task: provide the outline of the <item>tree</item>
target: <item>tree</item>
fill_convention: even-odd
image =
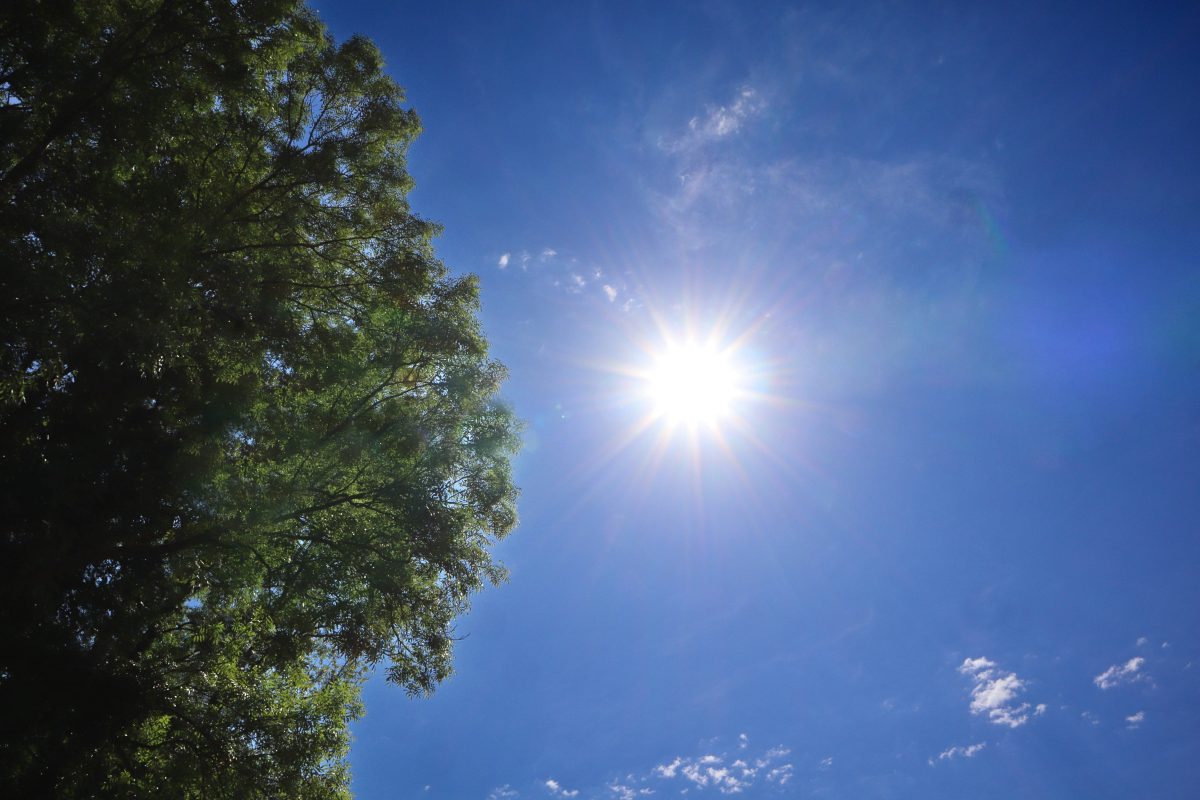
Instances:
[[[450,672],[453,622],[479,587],[504,578],[489,549],[516,524],[509,458],[518,443],[515,418],[494,399],[504,370],[490,358],[477,322],[477,282],[451,276],[430,247],[438,228],[409,209],[405,153],[420,127],[373,45],[358,37],[336,46],[310,11],[292,0],[109,0],[85,3],[11,2],[0,13],[0,480],[0,794],[7,796],[341,797],[347,795],[347,731],[365,669],[383,663],[390,679],[415,694],[428,692]]]

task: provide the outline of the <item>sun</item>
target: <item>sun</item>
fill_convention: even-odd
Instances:
[[[654,407],[655,415],[674,424],[682,424],[691,427],[716,424],[733,412],[736,401],[743,390],[743,378],[730,350],[707,344],[690,343],[669,346],[657,356],[645,374],[646,393]]]

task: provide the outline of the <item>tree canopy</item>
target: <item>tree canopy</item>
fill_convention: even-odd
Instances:
[[[426,693],[450,673],[453,624],[475,590],[504,576],[489,549],[516,524],[509,459],[517,444],[517,424],[495,395],[504,376],[479,329],[476,280],[451,276],[430,247],[438,228],[410,210],[405,155],[420,126],[369,40],[333,41],[310,10],[291,0],[105,0],[77,4],[13,0],[0,13],[0,498],[0,794],[9,797],[341,797],[348,794],[348,731],[365,671],[377,664],[410,693]]]

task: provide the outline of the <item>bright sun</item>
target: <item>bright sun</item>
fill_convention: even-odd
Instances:
[[[734,402],[741,390],[741,376],[729,353],[710,345],[689,344],[671,347],[660,355],[646,375],[649,395],[655,406],[656,414],[672,422],[689,425],[714,424],[731,413]]]

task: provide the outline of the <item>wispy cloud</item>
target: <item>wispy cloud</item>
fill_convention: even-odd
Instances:
[[[804,260],[819,263],[862,256],[863,262],[889,266],[913,259],[953,263],[976,259],[994,247],[994,233],[979,209],[999,205],[998,180],[994,171],[984,165],[950,157],[918,156],[888,161],[834,154],[810,159],[788,158],[763,163],[740,155],[717,159],[682,157],[677,161],[673,184],[650,197],[652,208],[689,249],[699,249],[743,235],[760,238],[769,230],[777,245],[794,242],[810,251]]]
[[[703,114],[694,116],[688,122],[686,132],[679,136],[660,140],[659,145],[665,151],[671,153],[687,153],[692,152],[710,143],[725,139],[739,132],[750,119],[760,114],[766,107],[766,102],[755,88],[743,85],[725,105],[709,105]]]
[[[606,781],[597,785],[568,788],[556,777],[540,778],[535,785],[521,787],[526,794],[568,800],[575,798],[608,798],[612,800],[642,800],[655,794],[676,792],[682,794],[705,792],[724,795],[740,795],[758,786],[787,787],[793,780],[797,769],[789,758],[791,751],[783,746],[772,747],[756,755],[748,736],[744,733],[737,736],[734,743],[724,747],[717,746],[725,737],[709,740],[697,754],[675,756],[647,769],[611,773]],[[521,796],[509,783],[492,790],[486,800],[513,800]],[[832,765],[832,756],[820,761],[822,770]]]
[[[496,264],[499,270],[510,273],[513,279],[534,280],[573,295],[596,295],[605,299],[610,303],[616,303],[619,296],[626,298],[620,307],[627,312],[636,305],[628,283],[619,275],[608,276],[600,267],[588,264],[569,252],[565,253],[551,246],[545,246],[534,250],[535,256],[528,250],[506,250],[498,257]],[[509,267],[519,264],[521,272],[510,271]]]
[[[756,758],[741,755],[749,746],[748,736],[743,734],[738,737],[737,758],[728,753],[707,753],[691,757],[678,756],[651,769],[650,774],[654,779],[665,780],[682,779],[697,789],[713,789],[722,794],[739,794],[751,788],[760,779],[780,786],[787,785],[794,775],[794,765],[784,760],[790,753],[789,749],[775,746]]]
[[[766,773],[766,781],[777,784],[781,786],[788,784],[792,778],[794,773],[794,768],[792,764],[785,764],[771,769]]]
[[[740,770],[722,765],[721,760],[714,756],[706,756],[701,759],[684,765],[682,771],[684,777],[697,786],[703,788],[711,785],[723,794],[731,794],[740,793],[751,784],[743,775],[744,770]]]
[[[886,160],[830,150],[770,158],[751,148],[706,148],[670,153],[659,181],[646,184],[646,204],[678,249],[698,261],[738,261],[753,277],[765,257],[775,266],[761,268],[766,276],[782,261],[795,278],[796,296],[804,295],[804,312],[781,314],[767,325],[776,340],[794,339],[798,350],[812,355],[808,367],[824,386],[854,390],[877,386],[914,368],[949,369],[958,381],[989,380],[1008,367],[978,358],[977,338],[988,330],[988,309],[980,290],[989,265],[1003,256],[1003,238],[996,220],[1003,217],[1004,201],[1000,173],[988,163],[949,155],[913,153]],[[779,308],[790,310],[791,294],[778,297]]]
[[[992,723],[1015,728],[1025,724],[1029,720],[1031,705],[1027,702],[1018,702],[1018,698],[1026,690],[1026,684],[1013,672],[1005,672],[998,669],[996,663],[984,657],[965,659],[958,669],[960,673],[970,676],[975,683],[971,691],[971,714],[986,714]],[[1035,709],[1034,714],[1044,713]]]
[[[824,382],[876,385],[916,363],[959,366],[964,379],[995,376],[998,368],[970,355],[968,345],[986,321],[979,290],[987,265],[1003,255],[1004,242],[996,219],[1003,219],[1002,174],[987,161],[915,150],[884,159],[853,151],[835,140],[819,149],[798,145],[787,150],[729,146],[750,131],[759,115],[764,126],[772,110],[762,99],[777,88],[746,87],[754,92],[739,105],[736,97],[676,126],[688,130],[677,138],[662,137],[645,187],[646,206],[678,248],[697,260],[735,261],[754,272],[767,252],[772,263],[783,261],[805,297],[805,314],[780,315],[771,325],[774,337],[801,336]]]
[[[1144,711],[1139,711],[1125,718],[1128,728],[1132,729],[1136,729],[1140,727],[1145,718],[1145,714]]]
[[[573,798],[579,795],[579,790],[570,790],[563,787],[559,782],[552,778],[544,782],[545,787],[552,796],[564,798]]]
[[[953,746],[937,755],[937,761],[945,761],[952,760],[956,758],[972,758],[986,747],[986,743],[982,742],[966,746]],[[927,761],[931,765],[936,764],[935,759],[931,758]]]
[[[755,89],[751,87],[741,87],[730,105],[710,108],[704,117],[693,117],[688,124],[690,129],[714,138],[720,138],[737,132],[747,118],[760,112],[765,104]]]
[[[1146,660],[1142,657],[1133,657],[1123,664],[1111,666],[1093,679],[1093,683],[1102,690],[1108,690],[1124,683],[1140,682],[1149,678],[1142,670]]]

